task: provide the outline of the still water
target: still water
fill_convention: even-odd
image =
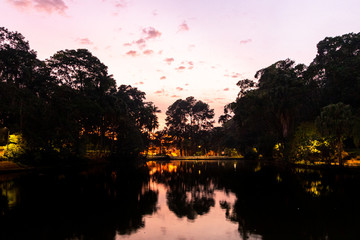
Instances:
[[[254,162],[238,161],[175,161],[173,162],[150,162],[143,166],[122,168],[106,167],[95,167],[91,169],[67,171],[9,175],[0,175],[0,239],[145,239],[149,240],[173,239],[177,240],[226,239],[359,239],[360,217],[360,173],[356,171],[339,172],[334,170],[321,171],[317,170],[293,169]]]

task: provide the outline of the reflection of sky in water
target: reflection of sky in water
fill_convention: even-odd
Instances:
[[[169,209],[169,192],[176,200],[176,190],[178,190],[179,185],[168,186],[155,178],[149,182],[150,189],[158,193],[157,211],[152,215],[148,215],[144,216],[145,227],[139,229],[134,233],[130,235],[123,235],[117,234],[115,239],[175,239],[179,240],[204,239],[242,239],[238,229],[239,226],[237,222],[232,222],[226,218],[226,207],[221,207],[220,203],[226,203],[231,210],[235,203],[236,197],[234,193],[216,189],[212,182],[207,182],[207,192],[206,187],[200,184],[185,191],[186,200],[182,202],[191,205],[190,202],[196,201],[193,194],[198,198],[207,197],[214,200],[214,206],[210,206],[210,210],[202,214],[195,214],[194,220],[190,218],[184,212],[181,218]],[[202,175],[202,171],[193,167],[197,164],[203,165],[206,162],[190,162],[181,164],[180,162],[159,163],[157,162],[148,162],[148,166],[150,175],[154,175],[159,174],[161,176],[166,173],[168,178],[172,174],[166,181],[173,178],[178,179],[175,175],[189,173],[192,175]],[[261,236],[249,234],[247,239],[261,239]],[[236,169],[236,162],[230,166]],[[185,210],[178,206],[178,211]],[[225,163],[217,163],[224,167]],[[183,187],[184,182],[179,184]],[[195,207],[193,204],[190,208]],[[180,202],[174,203],[175,205]],[[209,192],[209,189],[213,190]]]
[[[116,239],[185,239],[189,240],[192,239],[196,240],[201,239],[241,239],[238,230],[238,224],[225,219],[225,214],[226,210],[221,208],[219,202],[222,201],[226,201],[233,206],[237,197],[232,193],[227,194],[223,191],[215,190],[214,193],[215,206],[211,208],[209,212],[203,215],[199,215],[193,220],[189,220],[185,217],[179,218],[172,212],[168,209],[166,194],[167,190],[164,184],[159,184],[151,180],[150,185],[153,191],[159,191],[158,200],[158,211],[153,215],[144,217],[145,227],[140,229],[135,233],[131,235],[121,235],[117,234]]]

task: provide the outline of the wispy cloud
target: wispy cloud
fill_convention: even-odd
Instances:
[[[131,50],[127,52],[126,55],[134,57],[138,55],[137,52],[138,51]]]
[[[173,95],[170,97],[175,98],[180,98],[180,96],[178,95]]]
[[[238,73],[234,73],[230,76],[233,78],[238,78],[242,77],[242,74]]]
[[[130,43],[124,43],[123,46],[128,47],[132,46],[132,44]]]
[[[140,49],[142,49],[146,47],[146,40],[142,38],[141,38],[136,41],[132,43],[136,43]]]
[[[142,31],[142,32],[145,36],[145,39],[149,40],[150,39],[154,39],[159,37],[163,34],[161,32],[152,27],[147,27],[149,28],[144,28]]]
[[[114,2],[114,6],[117,8],[124,8],[128,6],[128,1],[124,0],[117,0]]]
[[[150,55],[154,53],[154,51],[149,49],[146,50],[142,52],[144,53],[142,54],[146,55]]]
[[[180,66],[174,69],[180,71],[187,69],[186,68],[185,66]]]
[[[153,93],[160,95],[161,93],[161,95],[165,95],[165,90],[164,89],[158,90]],[[166,93],[166,95],[167,95],[167,94]]]
[[[77,40],[80,44],[85,45],[91,45],[94,43],[88,38],[82,38]]]
[[[178,32],[187,31],[189,31],[189,27],[185,21],[180,25],[179,24],[178,31]]]
[[[143,85],[145,83],[141,81],[139,82],[137,82],[133,85]]]
[[[38,11],[50,13],[56,12],[60,14],[64,14],[68,7],[63,0],[8,0],[8,2],[18,8],[23,9],[21,10],[28,9],[34,9]]]
[[[222,90],[224,91],[229,91],[229,88],[225,88],[225,89]]]
[[[250,39],[241,40],[240,43],[241,44],[247,44],[253,41],[251,40],[253,39],[248,38]]]
[[[166,58],[164,61],[168,64],[170,65],[173,61],[174,63],[174,58]]]
[[[161,78],[160,76],[160,80],[165,80],[166,78],[166,76],[162,76]]]
[[[181,87],[176,87],[176,90],[178,91],[182,91],[185,90]]]

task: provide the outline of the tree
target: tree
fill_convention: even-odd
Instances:
[[[336,104],[331,104],[323,108],[319,116],[316,120],[316,124],[319,131],[325,136],[333,139],[337,147],[339,165],[342,166],[343,164],[342,159],[343,141],[345,137],[350,135],[352,130],[351,124],[352,118],[351,107],[340,102]]]
[[[275,144],[279,143],[283,146],[292,135],[296,126],[304,114],[304,101],[307,90],[306,82],[303,77],[306,68],[303,64],[295,65],[294,61],[287,59],[275,63],[268,67],[258,71],[255,76],[258,80],[257,84],[247,79],[240,81],[238,84],[240,91],[235,103],[232,104],[232,109],[234,113],[234,120],[237,126],[242,152],[246,155],[247,149],[257,148],[265,157],[272,158],[272,154]]]
[[[59,51],[47,60],[47,64],[51,69],[51,74],[59,85],[66,85],[81,92],[86,95],[94,98],[109,93],[113,90],[115,90],[115,81],[107,72],[107,68],[98,58],[94,56],[86,49],[78,49],[76,50],[65,50]]]
[[[360,107],[360,95],[358,94],[360,90],[360,33],[351,33],[340,36],[334,37],[327,37],[317,44],[317,53],[316,57],[310,65],[308,73],[312,80],[318,84],[321,90],[322,102],[322,106],[339,102],[343,102],[345,104],[349,104],[353,107],[358,108]]]
[[[168,128],[168,133],[174,137],[176,141],[182,155],[183,155],[183,150],[187,150],[189,155],[195,153],[196,146],[200,146],[198,137],[200,133],[208,131],[212,129],[214,121],[212,120],[214,116],[214,110],[210,108],[208,104],[201,101],[198,101],[192,96],[185,99],[186,100],[179,99],[169,106],[166,115],[166,124]]]

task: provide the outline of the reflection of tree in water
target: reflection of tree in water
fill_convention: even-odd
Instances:
[[[213,204],[214,191],[218,189],[234,193],[237,198],[235,203],[220,201],[219,205],[224,211],[224,218],[237,223],[239,232],[243,239],[338,239],[357,239],[360,211],[360,174],[355,171],[339,172],[335,170],[322,171],[316,170],[293,169],[285,167],[247,162],[227,162],[223,163],[211,162],[206,163],[198,162],[180,162],[175,166],[164,165],[152,174],[155,181],[165,184],[168,188],[167,195],[169,209],[179,217],[196,218],[197,214],[209,212]],[[195,206],[196,201],[200,202],[199,207]],[[204,196],[207,201],[201,201]],[[199,194],[193,196],[194,192]]]
[[[360,223],[357,217],[360,213],[360,194],[355,190],[360,188],[359,174],[335,174],[331,172],[309,171],[290,171],[286,169],[267,166],[258,171],[251,172],[239,170],[230,187],[237,197],[235,204],[231,206],[223,202],[219,204],[227,211],[226,217],[239,224],[239,231],[243,239],[249,239],[253,235],[260,235],[264,239],[352,239],[358,235],[356,226]]]
[[[158,193],[151,190],[149,184],[149,177],[147,169],[128,168],[123,170],[97,170],[93,173],[84,172],[83,174],[69,173],[61,175],[27,176],[15,180],[20,192],[20,201],[4,215],[0,215],[0,224],[3,228],[0,232],[0,239],[114,239],[116,234],[129,234],[144,226],[143,215],[152,214],[156,211]],[[3,208],[4,203],[0,203]]]
[[[215,206],[214,194],[214,190],[219,189],[219,178],[224,171],[222,163],[214,162],[211,163],[207,162],[189,162],[159,163],[155,166],[150,166],[150,168],[159,170],[154,171],[153,177],[155,181],[165,184],[167,188],[167,203],[170,210],[176,214],[178,218],[186,217],[191,220],[196,219],[197,216],[205,214],[209,212],[211,208]]]

